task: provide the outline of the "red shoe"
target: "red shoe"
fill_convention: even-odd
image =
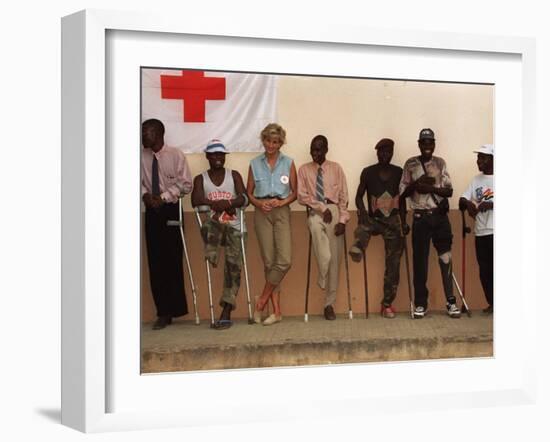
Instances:
[[[382,304],[381,311],[381,315],[382,317],[391,319],[395,317],[395,311],[391,305],[387,307],[383,305]]]

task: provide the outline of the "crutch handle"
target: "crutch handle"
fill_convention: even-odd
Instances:
[[[471,228],[466,224],[465,213],[464,211],[461,211],[462,223],[462,237],[465,238],[466,234],[472,233],[471,232]]]

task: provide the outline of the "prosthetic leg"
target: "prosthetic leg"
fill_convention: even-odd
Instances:
[[[182,241],[185,260],[187,267],[192,294],[193,304],[194,308],[195,322],[196,326],[200,324],[200,321],[197,308],[197,299],[196,288],[194,282],[192,271],[190,263],[188,251],[185,238],[183,226],[183,211],[182,202],[183,196],[180,196],[178,203],[179,205],[179,219],[167,221],[167,226],[175,226],[179,227],[180,232]]]
[[[452,271],[452,264],[449,257],[448,261],[441,258],[447,254],[442,254],[444,255],[439,256],[439,263],[441,271],[445,293],[452,293],[454,284],[459,294],[463,304],[463,307],[467,313],[468,317],[471,317],[471,313],[469,309],[465,299],[462,291],[459,285],[455,275]],[[451,276],[450,280],[444,276],[450,274]]]

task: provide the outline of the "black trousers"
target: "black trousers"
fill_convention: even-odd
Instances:
[[[481,282],[487,302],[491,306],[493,306],[493,243],[494,235],[487,235],[483,236],[475,236],[475,243],[476,255],[479,266],[479,273]]]
[[[145,215],[145,231],[151,288],[158,316],[165,316],[178,317],[187,314],[188,310],[185,292],[183,274],[183,246],[179,228],[174,226],[167,226],[167,220],[178,220],[179,204],[165,204],[158,209],[147,209]]]
[[[439,256],[449,252],[449,261],[446,263],[440,259],[438,260],[440,268],[445,296],[448,304],[453,304],[457,302],[453,292],[452,269],[452,262],[450,258],[450,254],[453,237],[449,220],[447,215],[436,212],[432,213],[428,212],[422,213],[415,212],[413,216],[412,238],[413,252],[413,277],[415,296],[415,305],[427,308],[428,300],[428,290],[426,286],[430,248],[430,242],[432,242]]]

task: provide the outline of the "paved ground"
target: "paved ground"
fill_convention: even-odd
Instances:
[[[172,371],[298,365],[439,358],[492,356],[493,324],[492,317],[475,311],[470,319],[465,315],[460,319],[451,319],[442,312],[434,312],[420,320],[411,320],[407,314],[399,314],[395,319],[389,320],[372,313],[368,319],[356,317],[352,320],[340,315],[336,321],[327,321],[319,316],[310,317],[308,323],[303,322],[303,317],[285,317],[282,322],[271,326],[249,325],[246,320],[237,320],[230,329],[222,331],[211,329],[208,321],[204,321],[198,326],[191,321],[175,321],[171,326],[159,331],[152,331],[150,322],[142,326],[142,373]]]

